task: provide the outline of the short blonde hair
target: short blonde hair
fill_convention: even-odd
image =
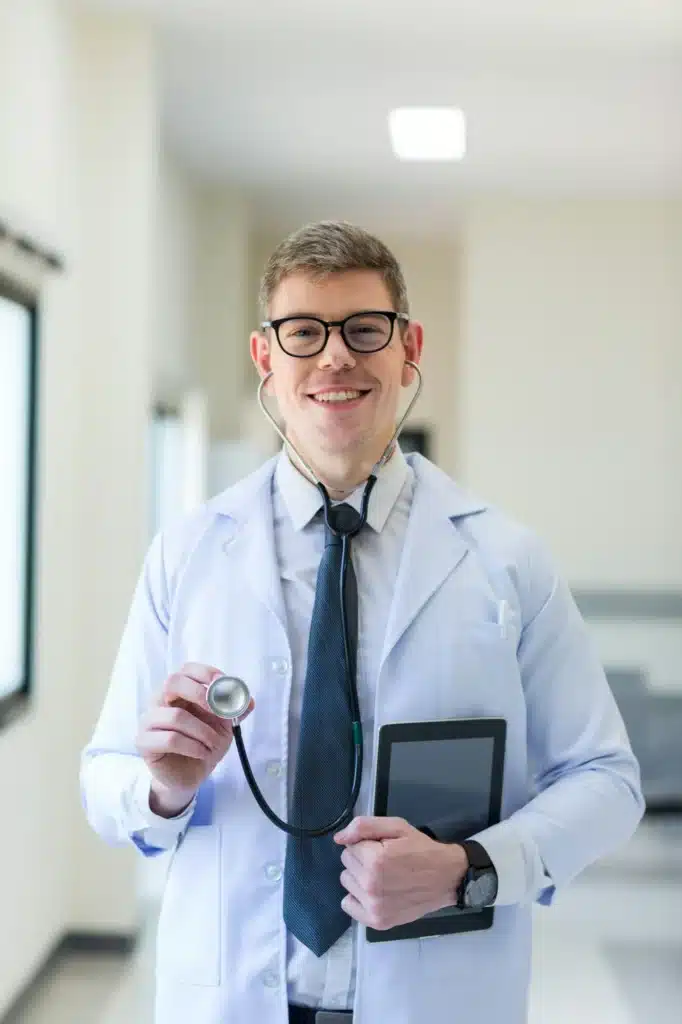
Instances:
[[[283,279],[294,273],[304,273],[315,280],[334,274],[358,270],[372,270],[380,273],[390,294],[396,312],[409,314],[407,291],[403,273],[397,259],[382,241],[363,229],[345,221],[321,221],[304,226],[288,236],[278,245],[268,260],[261,280],[259,299],[261,315],[266,319],[273,295]]]

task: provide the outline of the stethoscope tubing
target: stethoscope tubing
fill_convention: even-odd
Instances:
[[[352,669],[347,619],[346,584],[347,571],[350,554],[349,546],[350,536],[341,534],[342,550],[341,570],[339,576],[341,616],[346,679],[348,684],[352,718],[353,762],[353,776],[349,797],[343,810],[334,820],[318,828],[308,828],[295,825],[280,818],[269,805],[263,795],[253,773],[244,744],[240,725],[233,721],[233,735],[238,754],[248,785],[261,810],[276,827],[291,836],[300,839],[319,838],[340,830],[351,820],[360,789],[362,776],[363,752],[363,741],[356,681]]]
[[[351,820],[361,787],[364,747],[356,676],[352,664],[347,616],[346,582],[350,552],[350,540],[366,523],[370,494],[376,482],[378,472],[388,459],[399,433],[422,389],[423,379],[419,367],[409,360],[405,363],[415,370],[418,378],[418,388],[400,420],[388,445],[372,471],[365,486],[359,523],[351,532],[343,533],[333,527],[331,521],[331,502],[326,488],[281,429],[264,404],[262,396],[263,388],[272,375],[272,371],[261,380],[257,394],[259,405],[284,443],[292,452],[315,483],[323,497],[325,522],[330,530],[342,540],[342,556],[339,576],[341,619],[346,679],[350,703],[353,747],[353,772],[351,788],[346,805],[334,821],[314,829],[295,825],[280,818],[268,804],[254,776],[245,747],[240,725],[233,719],[234,740],[247,783],[261,810],[278,829],[295,838],[302,839],[321,838],[342,829]]]

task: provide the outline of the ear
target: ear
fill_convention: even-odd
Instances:
[[[261,378],[262,379],[271,372],[271,359],[270,344],[266,335],[257,331],[253,331],[250,336],[250,351],[252,360]]]
[[[411,320],[406,329],[402,340],[405,352],[405,359],[419,365],[421,358],[423,346],[423,326],[420,322]],[[410,367],[404,365],[402,373],[401,383],[403,387],[408,387],[412,382],[415,375]]]

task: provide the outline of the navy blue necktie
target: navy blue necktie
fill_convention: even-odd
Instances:
[[[318,572],[310,633],[291,815],[293,825],[312,829],[322,828],[336,819],[343,811],[351,793],[354,754],[351,709],[346,676],[341,613],[340,580],[342,541],[325,526],[325,548]],[[351,919],[339,906],[347,893],[340,881],[342,847],[337,846],[332,835],[304,839],[288,836],[284,878],[284,919],[289,931],[319,957],[323,955],[349,927]],[[346,580],[346,598],[351,667],[354,676],[357,650],[357,586],[352,564],[349,557]],[[345,532],[357,526],[360,516],[350,505],[343,504],[332,507],[332,522]]]

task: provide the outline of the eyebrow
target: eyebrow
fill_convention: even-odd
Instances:
[[[310,310],[304,311],[298,310],[280,315],[276,317],[270,316],[265,319],[271,320],[278,320],[290,317],[301,318],[314,318],[329,322],[344,320],[349,317],[357,314],[378,312],[383,313],[390,312],[394,312],[394,310],[382,307],[365,307],[351,310],[343,315],[327,317],[320,313],[312,312]]]

